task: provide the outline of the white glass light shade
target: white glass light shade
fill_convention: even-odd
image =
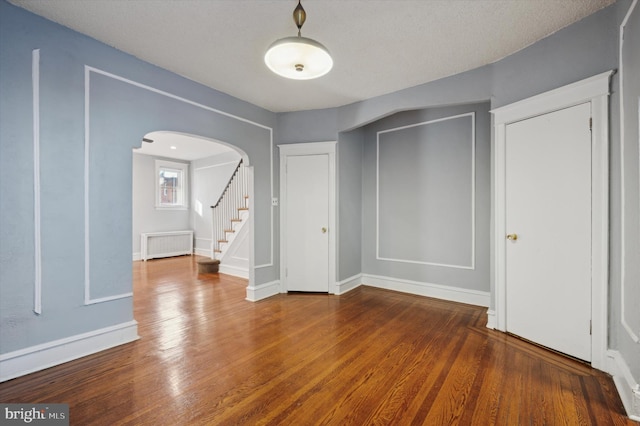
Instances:
[[[292,36],[277,40],[270,46],[265,55],[264,59],[266,64],[274,73],[290,79],[304,80],[316,78],[324,75],[330,71],[333,65],[333,61],[327,49],[321,44],[309,38]]]

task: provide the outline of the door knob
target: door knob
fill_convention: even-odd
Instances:
[[[515,234],[507,234],[506,238],[509,240],[514,241],[516,241],[518,238],[517,234],[513,233]]]
[[[321,230],[323,234],[327,232],[327,228],[326,227],[322,227]]]

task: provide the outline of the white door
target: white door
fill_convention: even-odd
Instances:
[[[286,236],[286,261],[285,270],[287,291],[329,292],[329,236],[329,204],[329,155],[325,154],[312,155],[286,156]]]
[[[506,228],[507,232],[506,251],[506,325],[507,331],[550,348],[587,361],[591,360],[591,135],[589,127],[590,102],[506,125]]]

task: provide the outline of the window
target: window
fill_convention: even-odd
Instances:
[[[188,164],[160,160],[156,160],[156,208],[161,209],[188,209],[188,203],[187,198],[188,190],[187,182],[188,168]]]

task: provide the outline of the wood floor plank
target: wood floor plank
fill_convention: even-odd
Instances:
[[[463,415],[460,424],[498,424],[498,412],[500,405],[501,399],[508,396],[503,393],[506,389],[500,388],[505,381],[504,377],[507,371],[505,357],[505,351],[496,349],[496,345],[502,345],[494,340],[486,339],[484,350],[481,355],[481,362],[478,367],[478,373],[475,377],[468,408]],[[479,399],[477,395],[484,395]]]
[[[133,263],[134,317],[138,321],[140,340],[0,384],[0,402],[69,403],[72,425],[439,425],[443,424],[486,425],[564,424],[569,425],[637,425],[624,416],[623,408],[610,377],[581,363],[506,334],[486,329],[486,309],[477,307],[362,286],[342,296],[315,294],[284,294],[254,303],[245,300],[246,280],[221,274],[197,274],[196,257],[179,257]]]

